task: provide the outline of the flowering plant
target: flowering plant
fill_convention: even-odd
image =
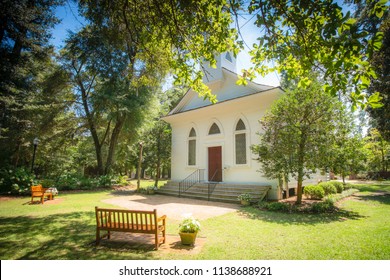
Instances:
[[[244,194],[241,194],[236,198],[240,201],[248,201],[248,202],[252,200],[252,198],[251,194],[247,193],[242,193]]]
[[[180,232],[193,233],[200,231],[200,222],[191,215],[189,215],[185,217],[184,218],[179,225],[179,230]]]

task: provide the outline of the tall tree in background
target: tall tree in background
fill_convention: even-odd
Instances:
[[[43,78],[51,67],[52,48],[49,44],[50,30],[58,21],[54,14],[55,7],[63,2],[59,0],[31,0],[11,1],[5,0],[0,2],[0,121],[0,164],[10,163],[14,165],[20,165],[28,163],[30,154],[27,149],[32,141],[39,131],[36,127],[37,122],[35,118],[42,107],[48,103],[41,103],[44,99],[40,86]]]
[[[205,60],[211,61],[212,66],[216,63],[214,54],[231,50],[237,55],[239,48],[237,41],[237,31],[231,25],[233,21],[231,15],[232,9],[238,9],[239,5],[238,1],[212,0],[187,1],[181,0],[168,1],[164,0],[147,0],[143,1],[133,0],[121,0],[115,1],[105,0],[95,1],[81,0],[80,5],[82,13],[93,25],[104,26],[112,30],[117,30],[123,40],[128,47],[127,51],[130,61],[140,50],[146,56],[154,56],[156,45],[166,52],[160,52],[160,56],[167,60],[178,82],[188,84],[202,95],[211,100],[216,101],[210,90],[202,83],[202,72],[198,66]]]
[[[382,24],[379,31],[383,32],[383,41],[381,49],[375,52],[370,62],[376,70],[377,74],[377,78],[373,80],[372,85],[369,89],[369,94],[372,94],[377,91],[381,92],[383,107],[375,109],[369,108],[369,114],[372,119],[371,125],[379,130],[385,140],[390,141],[390,15],[388,15],[386,20]]]
[[[83,30],[76,34],[71,35],[67,41],[67,45],[62,54],[65,67],[70,74],[70,78],[78,99],[80,111],[84,117],[94,143],[97,162],[97,174],[108,174],[114,162],[115,152],[123,127],[131,125],[134,130],[142,121],[139,117],[148,110],[149,101],[154,98],[154,93],[159,85],[166,68],[159,58],[160,51],[155,45],[154,55],[146,58],[141,51],[136,51],[141,47],[133,43],[124,44],[118,31],[110,30],[102,26],[86,26]],[[129,59],[128,52],[133,53]]]

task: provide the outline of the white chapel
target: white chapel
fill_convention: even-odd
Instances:
[[[196,197],[207,194],[209,199],[225,201],[237,199],[237,194],[248,192],[253,193],[258,193],[261,197],[276,200],[281,198],[281,191],[278,187],[278,182],[267,179],[259,172],[260,164],[250,150],[251,145],[259,143],[259,134],[261,128],[259,121],[271,105],[284,91],[279,87],[274,87],[250,82],[245,86],[237,85],[236,60],[231,53],[222,53],[217,59],[217,68],[205,68],[204,81],[216,96],[218,102],[213,104],[199,96],[197,92],[190,89],[171,112],[162,119],[172,126],[172,143],[171,180],[161,191],[167,193],[172,192],[184,196],[191,194]]]

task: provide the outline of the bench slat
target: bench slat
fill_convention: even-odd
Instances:
[[[101,238],[100,234],[100,230],[106,230],[108,238],[110,238],[110,231],[117,231],[138,233],[155,234],[155,246],[157,250],[160,243],[165,243],[165,222],[166,216],[157,217],[157,210],[151,211],[145,211],[113,209],[101,208],[95,207],[97,225],[96,232],[96,244],[98,244]],[[157,237],[162,234],[161,238]],[[158,223],[162,221],[162,225]]]

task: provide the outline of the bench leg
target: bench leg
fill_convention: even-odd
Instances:
[[[159,246],[159,240],[158,236],[159,238],[158,230],[155,234],[155,249],[158,250]]]
[[[98,246],[100,243],[100,229],[98,228],[96,228],[96,245]]]
[[[44,204],[44,195],[42,195],[41,198],[41,204]]]

